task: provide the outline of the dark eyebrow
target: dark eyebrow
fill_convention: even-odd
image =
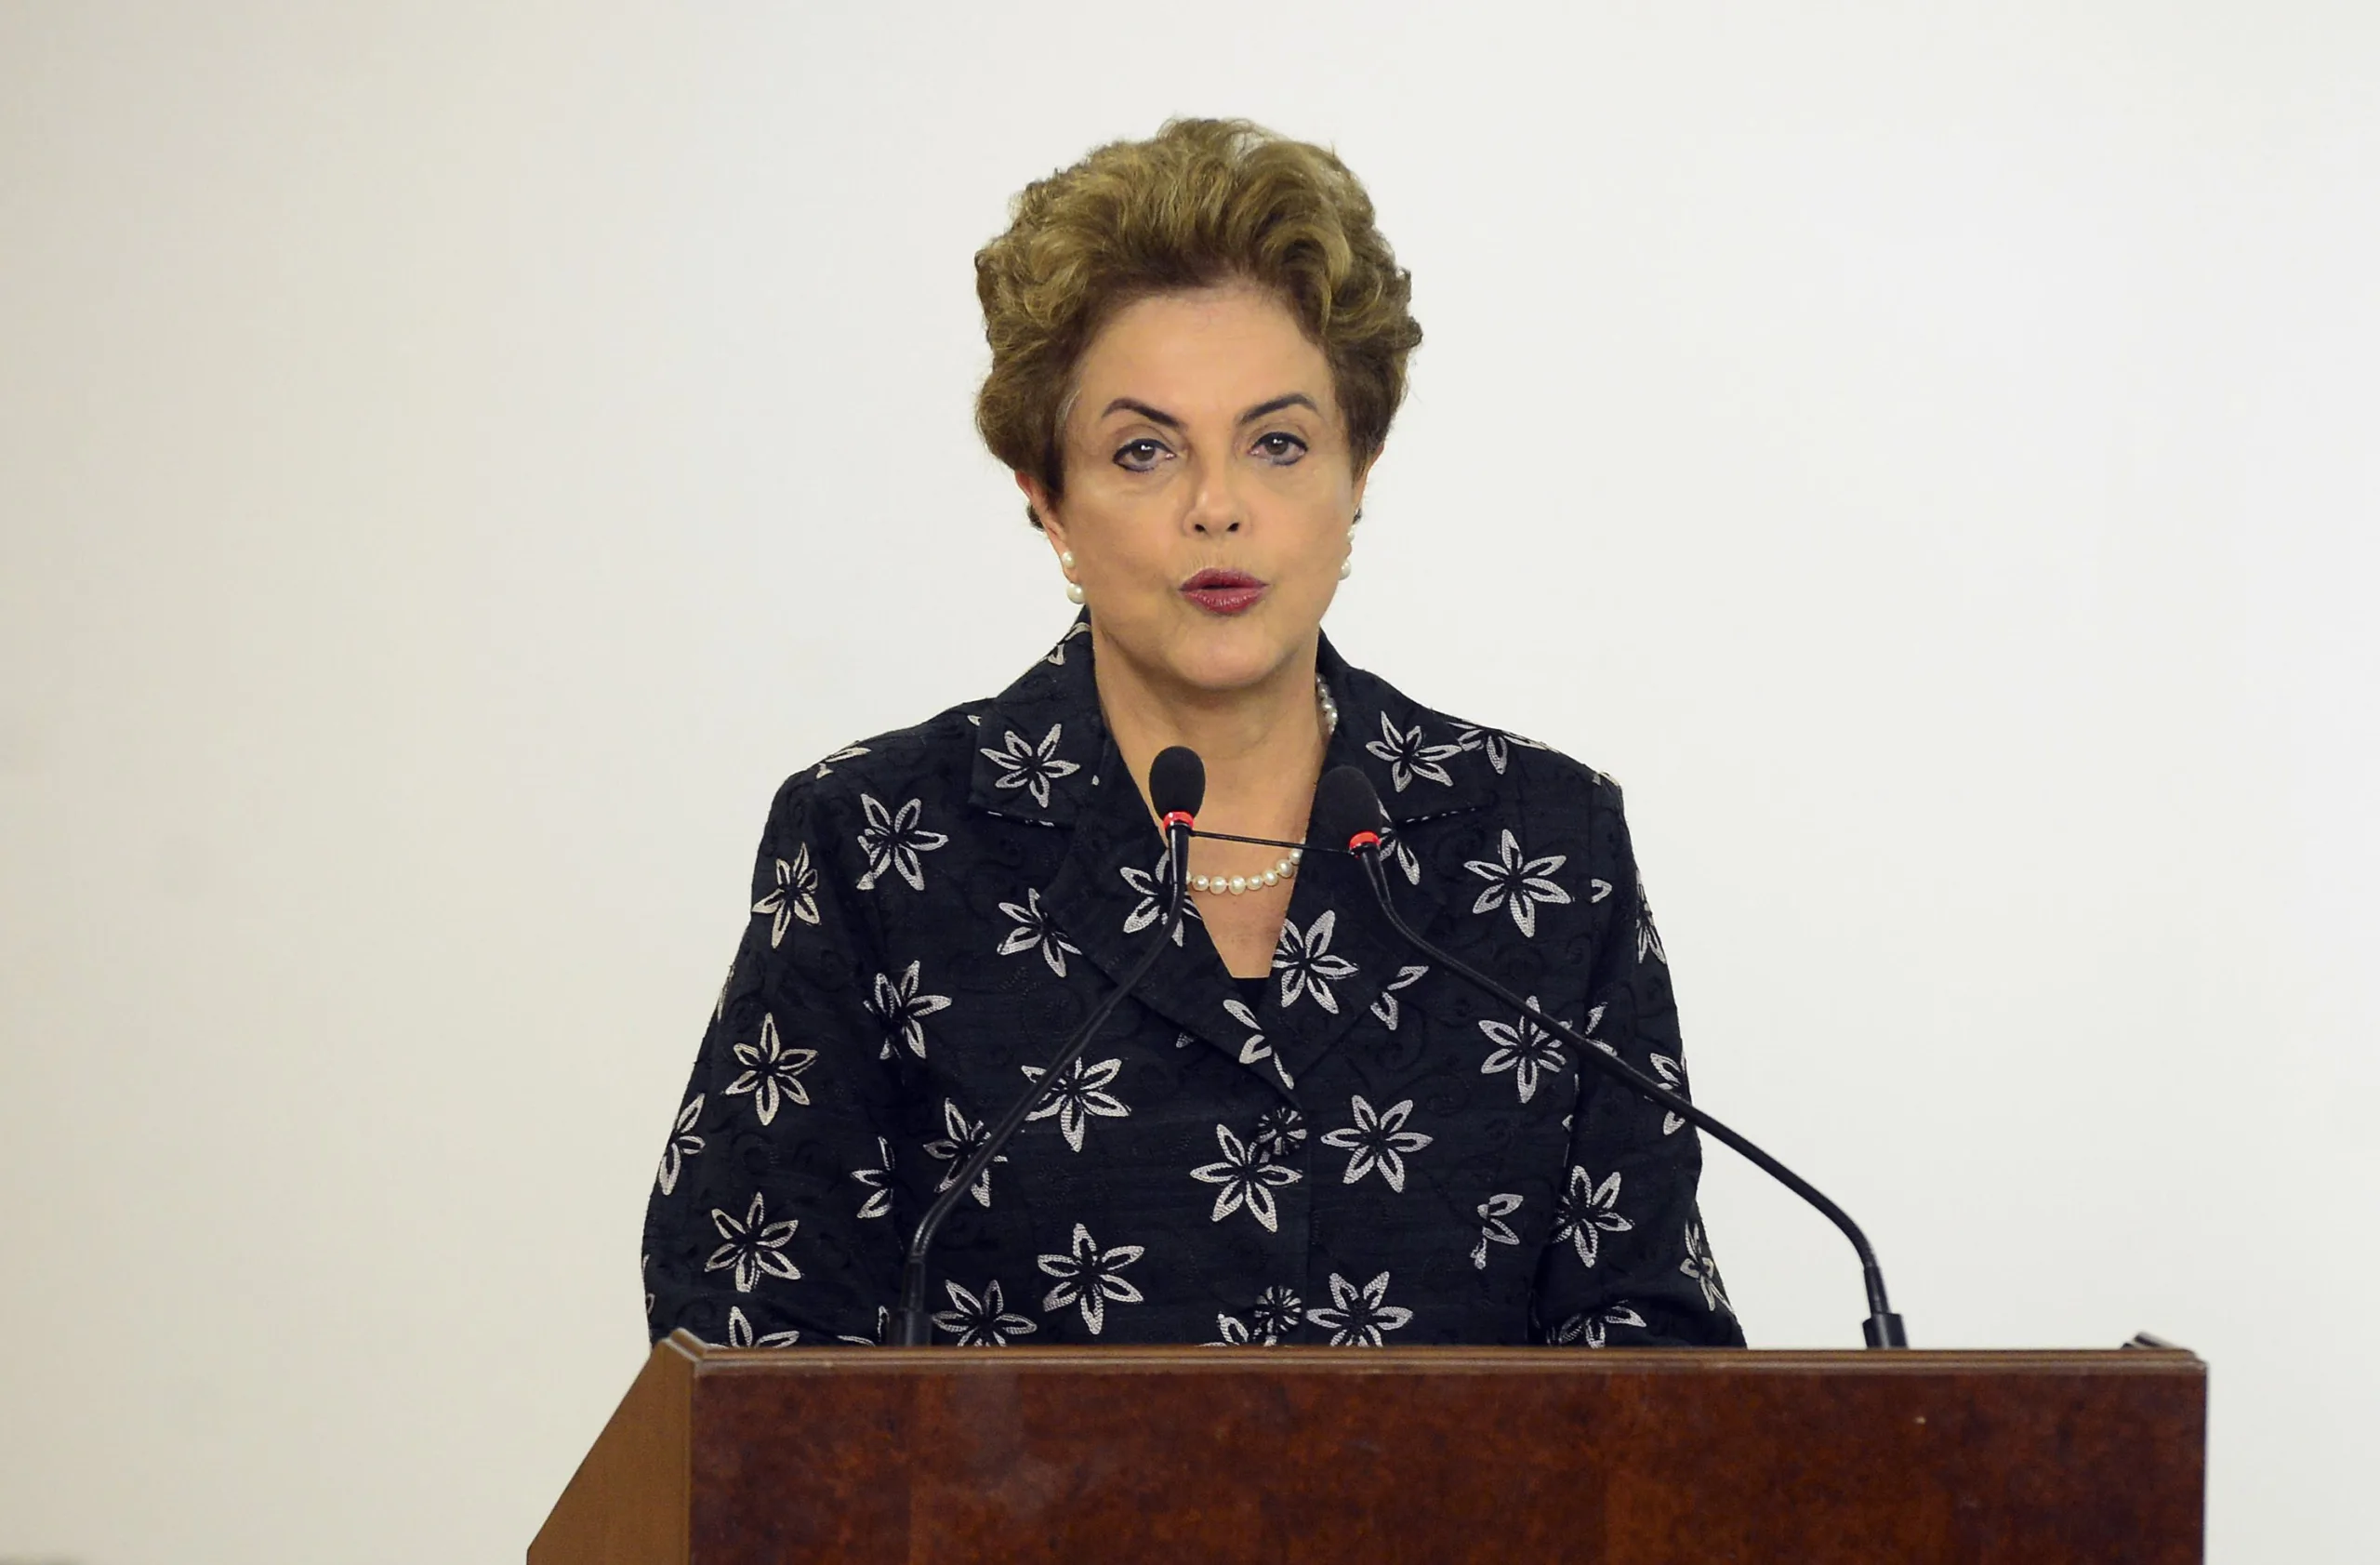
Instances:
[[[1262,418],[1292,406],[1302,406],[1319,415],[1320,410],[1313,399],[1302,392],[1292,392],[1253,406],[1240,415],[1238,422],[1243,425]]]
[[[1180,419],[1173,416],[1133,399],[1119,397],[1109,404],[1101,415],[1102,418],[1119,411],[1130,411],[1148,419],[1178,431],[1183,427]]]
[[[1291,392],[1252,406],[1240,415],[1237,423],[1244,425],[1292,406],[1302,406],[1319,415],[1320,410],[1314,399],[1302,392]],[[1102,418],[1119,411],[1127,411],[1177,431],[1183,428],[1182,421],[1176,417],[1131,398],[1120,397],[1111,402],[1102,413]]]

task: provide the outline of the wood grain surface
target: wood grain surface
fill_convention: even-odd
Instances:
[[[655,1349],[685,1359],[683,1552],[652,1554],[654,1565],[802,1561],[1854,1561],[2195,1562],[2202,1557],[2205,1366],[2188,1352],[1604,1352],[1516,1349],[720,1350],[684,1338]],[[584,1506],[668,1505],[667,1485],[632,1483],[583,1496]],[[655,1444],[624,1427],[651,1418],[633,1392],[580,1477],[615,1439],[650,1454]],[[532,1553],[536,1565],[576,1558],[643,1565],[648,1556]]]

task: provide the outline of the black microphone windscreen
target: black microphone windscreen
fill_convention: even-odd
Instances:
[[[1149,799],[1159,817],[1178,812],[1195,816],[1203,802],[1205,774],[1202,761],[1196,751],[1181,745],[1166,749],[1156,757],[1149,775]]]
[[[1343,764],[1325,774],[1317,785],[1308,840],[1318,846],[1344,850],[1358,832],[1378,832],[1386,819],[1375,789],[1360,768]]]

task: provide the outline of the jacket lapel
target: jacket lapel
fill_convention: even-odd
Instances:
[[[1092,671],[1087,618],[1079,618],[1050,654],[999,696],[983,716],[970,793],[970,805],[1001,816],[1066,829],[1070,838],[1061,867],[1044,892],[1055,922],[1110,983],[1121,983],[1161,934],[1171,889],[1163,837],[1104,724]],[[1290,1086],[1197,921],[1194,901],[1174,942],[1141,980],[1134,998],[1189,1037],[1227,1055],[1287,1093]]]
[[[982,714],[969,803],[999,816],[1070,831],[1063,866],[1045,891],[1054,920],[1110,982],[1120,982],[1160,934],[1170,886],[1162,835],[1104,725],[1084,618]],[[1135,998],[1176,1027],[1263,1077],[1294,1103],[1296,1081],[1367,1015],[1394,1033],[1404,1020],[1397,991],[1418,980],[1420,962],[1384,923],[1358,866],[1342,851],[1309,849],[1298,877],[1263,1003],[1251,1010],[1242,1001],[1192,909],[1174,945],[1143,978]],[[1412,702],[1383,682],[1346,664],[1325,637],[1318,668],[1342,713],[1324,766],[1356,765],[1370,777],[1391,818],[1392,886],[1401,913],[1426,933],[1445,921],[1444,902],[1462,888],[1440,885],[1413,846],[1435,821],[1490,804],[1513,736],[1458,724]]]
[[[1421,979],[1423,964],[1385,923],[1359,866],[1343,850],[1310,845],[1299,873],[1259,1020],[1291,1080],[1311,1069],[1365,1018],[1394,1033],[1407,1020],[1398,992]],[[1444,901],[1461,888],[1440,885],[1412,845],[1435,822],[1491,804],[1497,793],[1484,751],[1488,731],[1462,727],[1412,702],[1385,683],[1347,664],[1325,637],[1317,667],[1340,710],[1340,722],[1327,747],[1324,769],[1355,765],[1370,778],[1393,824],[1387,835],[1393,893],[1401,915],[1427,935],[1445,922]]]

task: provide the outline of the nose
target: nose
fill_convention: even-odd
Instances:
[[[1228,463],[1201,463],[1195,476],[1185,524],[1199,537],[1209,538],[1235,535],[1244,527],[1245,516],[1230,481]]]

